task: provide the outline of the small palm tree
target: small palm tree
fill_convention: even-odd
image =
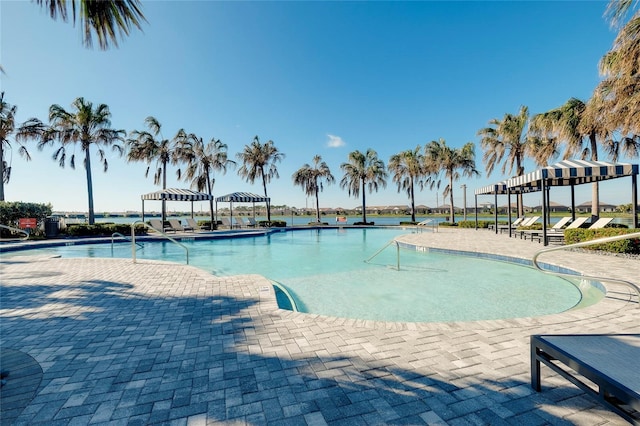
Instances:
[[[67,111],[59,105],[55,104],[50,107],[49,112],[50,129],[46,132],[38,145],[40,149],[56,140],[60,143],[60,147],[53,153],[53,158],[64,169],[67,158],[67,149],[69,145],[80,144],[81,150],[84,154],[84,165],[87,183],[89,224],[95,224],[95,214],[94,210],[91,163],[91,146],[97,146],[97,151],[105,173],[108,169],[108,162],[104,150],[100,146],[109,146],[121,156],[124,148],[115,142],[122,141],[126,131],[112,129],[110,120],[111,114],[106,104],[99,104],[94,108],[92,103],[79,96],[72,104],[73,111]],[[75,170],[75,150],[69,160],[70,167]]]
[[[47,8],[51,18],[55,19],[59,16],[64,21],[68,21],[68,10],[70,4],[72,20],[74,26],[76,21],[76,10],[79,9],[78,17],[83,35],[83,42],[86,47],[92,47],[94,31],[97,38],[100,49],[104,50],[109,48],[109,42],[118,47],[117,33],[121,36],[128,35],[133,26],[141,30],[141,22],[146,20],[142,13],[139,0],[36,0],[37,5]]]
[[[8,104],[4,98],[4,91],[0,95],[0,201],[5,201],[4,185],[9,183],[12,169],[11,160],[7,161],[6,156],[13,148],[11,137],[17,146],[17,151],[19,155],[30,161],[31,157],[26,147],[20,142],[29,139],[39,139],[44,133],[46,127],[39,119],[32,118],[16,128],[15,118],[17,111],[17,106]]]
[[[456,149],[448,147],[444,138],[437,141],[433,141],[425,146],[425,156],[429,165],[437,167],[438,173],[443,171],[448,183],[444,190],[443,195],[445,198],[448,194],[450,198],[450,222],[455,224],[455,219],[453,189],[453,183],[461,177],[460,170],[462,171],[462,176],[469,177],[478,176],[479,172],[476,170],[474,149],[475,145],[470,142],[460,148]]]
[[[259,177],[262,181],[264,195],[267,199],[266,203],[267,211],[267,221],[270,222],[270,204],[267,193],[267,185],[273,177],[278,178],[279,176],[276,164],[285,158],[285,154],[279,152],[271,140],[263,144],[260,143],[258,136],[255,136],[251,144],[244,147],[244,151],[237,154],[237,158],[242,162],[242,166],[237,173],[252,185]]]
[[[398,192],[405,190],[410,200],[411,208],[411,221],[416,222],[415,205],[415,185],[419,185],[421,189],[425,185],[422,179],[427,173],[425,168],[424,157],[422,153],[422,148],[419,146],[412,150],[406,150],[391,156],[388,164],[388,169],[393,175],[392,179],[397,185]]]
[[[177,165],[180,159],[178,145],[186,143],[188,136],[184,130],[180,129],[172,140],[165,139],[162,134],[161,125],[155,117],[150,116],[144,119],[149,131],[141,131],[135,130],[131,132],[127,141],[129,148],[127,159],[129,162],[134,161],[144,161],[148,164],[144,177],[148,177],[151,167],[151,163],[155,161],[154,185],[162,184],[162,190],[166,189],[166,177],[167,167],[169,163]],[[163,224],[166,219],[166,201],[162,200],[162,217]],[[179,167],[176,172],[178,179],[182,176]]]
[[[320,217],[319,198],[318,193],[323,190],[323,179],[326,180],[327,184],[331,184],[335,182],[334,176],[332,175],[328,166],[322,159],[320,155],[315,155],[313,158],[313,166],[305,164],[293,174],[292,178],[295,186],[296,185],[303,187],[306,195],[309,196],[314,195],[316,202],[316,218],[317,222],[320,222]]]
[[[227,150],[227,145],[216,139],[212,138],[209,143],[205,144],[202,138],[193,134],[189,134],[187,143],[178,147],[177,154],[181,159],[187,163],[183,176],[185,180],[191,181],[191,187],[200,192],[204,191],[212,197],[215,181],[214,172],[221,172],[226,173],[227,166],[237,164],[232,160],[228,159]],[[215,221],[213,197],[209,201],[210,207],[211,229],[214,230]]]
[[[350,196],[358,197],[362,189],[362,205],[363,223],[366,224],[366,203],[365,186],[367,186],[370,193],[378,190],[379,186],[386,187],[387,172],[383,161],[379,159],[376,151],[372,149],[368,149],[364,154],[357,150],[348,154],[348,162],[341,164],[341,168],[344,174],[339,186],[343,189],[347,188]]]
[[[490,176],[495,167],[504,161],[502,168],[502,173],[511,175],[515,167],[515,175],[520,176],[524,174],[524,161],[526,156],[534,154],[535,141],[527,137],[526,128],[529,116],[527,106],[522,106],[516,115],[506,113],[502,119],[493,119],[489,121],[489,127],[479,130],[478,134],[481,138],[481,145],[484,151],[483,160],[486,166],[487,176]],[[522,194],[518,194],[518,215],[523,216]]]

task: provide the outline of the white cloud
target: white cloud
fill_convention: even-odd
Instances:
[[[331,148],[337,148],[347,145],[341,137],[328,134],[327,146]]]

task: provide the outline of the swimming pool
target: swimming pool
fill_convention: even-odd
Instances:
[[[546,315],[571,309],[586,299],[598,299],[598,294],[588,286],[581,291],[577,286],[565,279],[541,273],[529,267],[479,258],[402,249],[400,253],[401,267],[396,271],[397,253],[394,245],[383,250],[369,262],[365,262],[393,238],[411,231],[400,229],[338,229],[309,229],[274,233],[270,235],[228,239],[183,241],[190,251],[190,264],[221,276],[254,273],[262,275],[278,283],[292,295],[300,311],[337,317],[385,321],[418,322],[487,320]],[[112,248],[110,244],[78,245],[51,248],[45,251],[67,257],[131,257],[130,243],[118,243]],[[185,254],[182,248],[170,242],[145,242],[136,257],[184,262]]]

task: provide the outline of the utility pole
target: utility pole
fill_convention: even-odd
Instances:
[[[463,220],[466,221],[467,219],[466,199],[466,184],[462,184],[461,187],[463,190]]]

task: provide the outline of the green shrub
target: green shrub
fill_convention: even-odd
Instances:
[[[127,224],[119,224],[109,223],[107,224],[99,223],[94,225],[82,224],[71,224],[67,226],[66,233],[69,236],[78,237],[101,236],[110,236],[115,233],[119,233],[127,236],[131,236],[131,226]],[[135,235],[147,235],[147,228],[141,224],[135,225]]]
[[[280,220],[274,220],[270,221],[262,220],[258,222],[258,226],[263,227],[286,227],[286,221]]]
[[[445,222],[441,222],[437,225],[439,226],[443,226],[448,227],[446,226],[453,227],[457,227],[458,225],[458,223]]]
[[[463,228],[475,228],[476,226],[475,220],[471,221],[467,220],[468,221],[462,221],[458,222],[458,227]],[[478,228],[488,228],[489,224],[493,224],[496,222],[488,221],[478,221]]]
[[[529,226],[523,226],[517,227],[518,232],[519,231],[526,230],[542,230],[543,226],[541,223],[535,223]]]
[[[412,225],[417,225],[417,222],[411,221],[403,221],[399,222],[399,225],[403,226],[403,225],[407,226]]]
[[[635,229],[612,227],[606,227],[602,229],[567,229],[564,233],[564,237],[566,244],[572,244],[595,239],[640,232],[640,229]],[[584,248],[590,250],[597,250],[617,253],[640,254],[640,239],[628,239],[618,241],[590,246]]]
[[[0,201],[0,224],[1,224],[15,228],[19,228],[19,218],[35,218],[37,221],[36,233],[39,228],[43,223],[46,218],[52,214],[52,208],[51,204],[46,204],[22,202],[14,202]],[[10,231],[2,229],[2,234],[4,237],[5,233]]]
[[[359,221],[361,222],[354,222],[354,225],[367,226],[374,226],[374,222],[365,222]]]

